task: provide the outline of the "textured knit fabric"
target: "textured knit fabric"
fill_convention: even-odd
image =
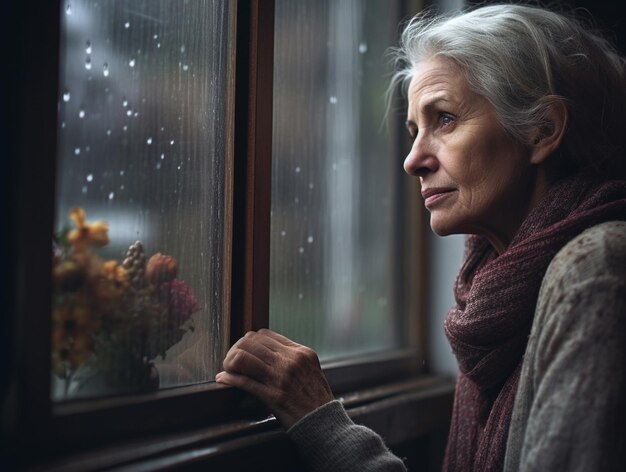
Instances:
[[[594,227],[575,238],[561,250],[550,265],[544,278],[538,300],[535,318],[523,362],[507,446],[505,471],[603,471],[622,470],[626,460],[626,425],[623,420],[626,416],[626,371],[623,366],[626,355],[626,222],[611,222]],[[337,400],[321,407],[297,423],[288,433],[300,452],[304,463],[314,472],[341,470],[358,472],[375,470],[381,472],[404,470],[401,462],[387,450],[376,433],[352,422]]]
[[[541,284],[550,261],[565,244],[586,229],[600,223],[614,219],[626,219],[626,182],[609,182],[596,184],[579,175],[559,181],[551,187],[547,194],[529,214],[506,250],[499,256],[485,238],[474,236],[469,238],[468,251],[455,286],[456,303],[446,319],[445,330],[460,367],[444,469],[454,471],[499,471],[503,469],[508,431],[524,353],[532,324]]]
[[[288,430],[288,434],[296,445],[304,464],[310,472],[400,472],[406,470],[403,462],[389,451],[380,437],[373,431],[363,426],[354,424],[348,416],[341,403],[335,400],[319,408],[302,419]]]
[[[610,222],[592,228],[570,242],[552,261],[542,285],[532,330],[525,355],[509,433],[505,465],[505,471],[626,471],[626,371],[624,363],[626,359],[626,222]]]

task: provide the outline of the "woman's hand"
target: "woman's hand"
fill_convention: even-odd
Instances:
[[[251,331],[234,344],[227,354],[223,363],[225,371],[217,374],[216,381],[242,389],[258,397],[267,405],[284,427],[288,429],[304,416],[333,399],[332,392],[321,369],[317,354],[312,349],[294,342],[283,336],[268,329],[262,329],[257,332]]]

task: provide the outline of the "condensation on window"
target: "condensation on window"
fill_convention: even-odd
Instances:
[[[391,140],[384,123],[385,98],[389,69],[384,51],[396,41],[397,2],[349,0],[309,0],[296,2],[276,0],[275,41],[270,300],[270,327],[316,349],[322,359],[326,360],[400,347],[404,341],[402,314],[393,284],[395,246],[392,216],[394,165]]]
[[[62,5],[60,89],[58,103],[57,194],[53,249],[54,271],[52,346],[52,398],[57,400],[141,391],[210,381],[219,368],[224,351],[225,316],[222,310],[225,158],[227,130],[227,93],[229,3],[218,0],[192,1],[73,0]]]

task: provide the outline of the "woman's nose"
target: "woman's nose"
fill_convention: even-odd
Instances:
[[[405,159],[404,164],[404,171],[410,175],[422,177],[429,173],[435,172],[438,167],[438,160],[434,152],[432,144],[430,141],[429,137],[425,135],[418,135],[414,141],[411,150]]]

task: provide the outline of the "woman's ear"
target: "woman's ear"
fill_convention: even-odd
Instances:
[[[563,139],[567,125],[568,113],[564,100],[558,97],[550,96],[543,98],[547,103],[545,118],[545,124],[534,131],[530,138],[529,146],[531,151],[530,161],[533,165],[542,163],[559,148]]]

